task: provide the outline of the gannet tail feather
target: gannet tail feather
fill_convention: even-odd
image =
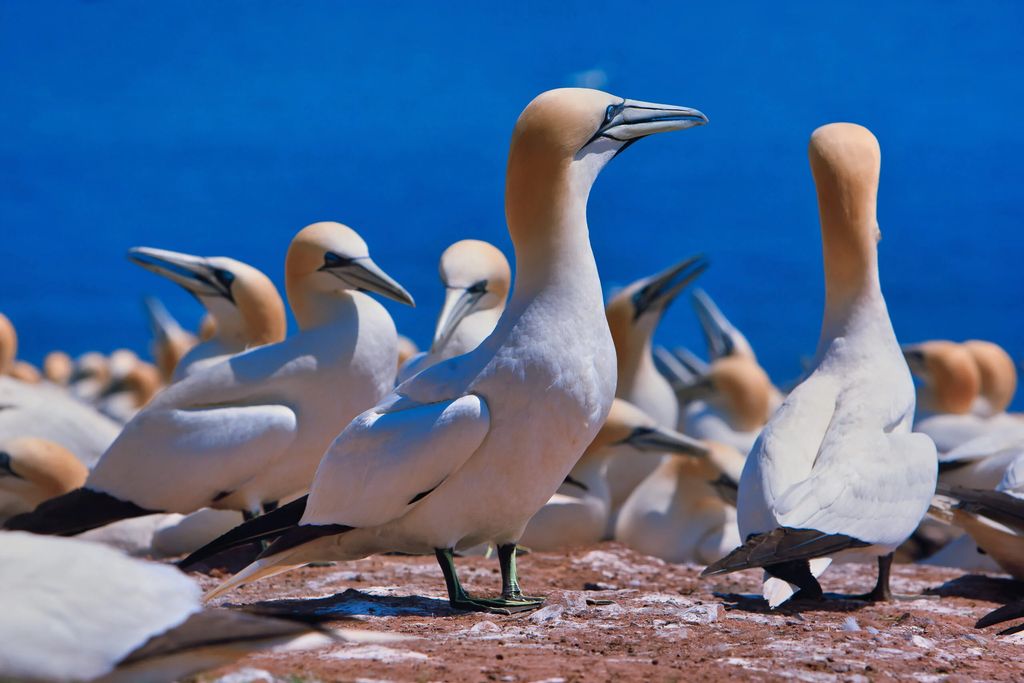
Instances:
[[[179,568],[185,570],[224,551],[254,542],[275,539],[291,529],[297,527],[305,511],[308,495],[305,495],[268,513],[242,523],[197,550],[176,564]]]
[[[987,614],[977,621],[975,627],[980,629],[1005,622],[1014,619],[1024,617],[1024,601],[1019,601],[1007,604]],[[999,635],[1009,635],[1024,630],[1024,624],[1019,624],[999,632]]]
[[[34,511],[10,517],[3,525],[3,529],[23,531],[44,535],[73,536],[120,520],[158,513],[160,510],[148,510],[128,501],[119,499],[111,495],[83,487],[43,502]]]
[[[320,538],[343,533],[352,529],[352,527],[336,524],[327,525],[302,525],[288,530],[273,542],[255,561],[238,573],[203,596],[203,601],[206,602],[243,584],[279,574],[304,565],[312,561],[303,550],[303,546]]]
[[[1024,527],[1024,500],[1013,495],[1001,491],[974,489],[957,486],[947,486],[940,484],[937,488],[937,493],[959,501],[956,508],[975,514],[982,515],[1000,523],[1019,529]]]
[[[816,558],[830,556],[840,551],[851,548],[866,547],[871,544],[843,534],[830,534],[814,529],[796,529],[785,527],[779,527],[765,534],[751,535],[744,544],[716,562],[710,565],[702,572],[701,576],[712,576],[757,567],[763,567],[791,562],[806,561]]]

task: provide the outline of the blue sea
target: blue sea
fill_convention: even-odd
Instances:
[[[807,136],[820,124],[840,120],[862,123],[876,132],[884,152],[879,206],[883,287],[900,341],[975,337],[996,340],[1021,359],[1024,344],[1024,2],[635,2],[145,2],[96,0],[89,2],[3,2],[0,10],[0,307],[19,327],[23,357],[38,362],[48,350],[146,349],[149,335],[140,299],[157,294],[186,325],[196,325],[202,310],[187,294],[124,259],[129,246],[146,245],[246,260],[282,284],[283,257],[292,234],[311,221],[339,219],[362,232],[376,261],[415,294],[417,309],[387,303],[400,330],[425,345],[442,299],[436,260],[448,243],[467,236],[489,240],[511,253],[503,216],[503,178],[509,135],[518,113],[538,92],[563,85],[593,85],[625,97],[699,107],[711,124],[636,144],[605,169],[592,194],[588,219],[600,269],[609,291],[700,251],[713,261],[700,283],[750,339],[763,363],[779,384],[794,378],[816,345],[823,299],[817,208],[806,157]],[[658,342],[702,348],[697,323],[686,300],[672,307],[658,332]]]

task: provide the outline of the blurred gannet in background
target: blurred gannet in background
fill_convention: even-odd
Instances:
[[[178,284],[196,297],[214,320],[215,331],[212,337],[194,346],[178,363],[170,381],[175,382],[232,355],[248,349],[284,340],[287,326],[284,304],[276,288],[267,276],[252,266],[227,257],[202,257],[160,249],[136,247],[129,250],[128,255],[133,262]]]
[[[43,373],[45,378],[52,383],[58,386],[67,386],[74,371],[74,365],[72,360],[68,354],[62,351],[52,351],[45,356],[43,364]]]
[[[702,449],[702,457],[667,457],[634,491],[621,508],[615,530],[615,539],[637,551],[676,563],[692,562],[709,563],[740,544],[735,505],[736,490],[746,457],[730,445],[711,441],[698,441]]]
[[[974,360],[979,371],[980,379],[979,394],[972,405],[971,412],[976,415],[989,418],[1005,414],[1015,394],[1017,386],[1017,371],[1014,361],[1003,348],[992,342],[981,340],[967,340],[962,345]]]
[[[75,489],[85,482],[88,470],[71,452],[54,442],[33,437],[18,437],[0,445],[0,522],[14,515],[30,511],[43,501]]]
[[[278,537],[256,562],[208,594],[208,599],[245,583],[314,561],[355,559],[379,552],[435,553],[444,574],[450,602],[457,609],[505,612],[536,608],[543,600],[521,594],[515,563],[515,545],[531,517],[549,500],[603,424],[615,395],[616,353],[602,308],[602,290],[589,239],[585,209],[592,184],[603,166],[625,147],[645,135],[702,125],[707,119],[697,110],[624,100],[596,90],[560,89],[540,94],[520,115],[511,139],[506,182],[506,217],[516,256],[517,271],[512,296],[495,331],[476,350],[430,367],[399,386],[390,396],[347,426],[323,459],[309,496],[242,526],[201,552],[211,553],[246,538]],[[487,542],[496,544],[502,575],[502,596],[496,599],[473,598],[463,590],[454,565],[454,550]]]
[[[485,241],[467,239],[454,243],[445,250],[440,259],[439,274],[446,291],[445,300],[437,321],[430,351],[415,356],[399,371],[398,383],[443,360],[472,351],[493,331],[504,310],[511,281],[511,269],[502,251]]]
[[[606,316],[616,349],[618,378],[616,397],[624,399],[655,419],[658,426],[676,430],[678,422],[678,403],[671,385],[656,368],[652,354],[652,338],[665,310],[684,288],[707,268],[708,263],[701,255],[686,260],[660,273],[634,282],[617,293],[606,305]],[[633,490],[660,463],[662,454],[650,453],[610,458],[607,475],[612,505],[605,537],[612,537],[618,510]]]
[[[159,512],[189,513],[205,506],[256,513],[261,507],[308,488],[320,458],[340,429],[361,411],[384,396],[393,387],[397,353],[395,326],[384,307],[363,291],[372,291],[411,305],[411,296],[374,263],[363,240],[349,227],[327,221],[307,226],[294,237],[286,258],[287,293],[301,332],[282,342],[252,349],[211,365],[166,388],[128,424],[93,469],[84,487],[45,503],[33,512],[7,521],[8,528],[68,536],[121,519]]]
[[[881,153],[876,139],[865,127],[840,122],[821,127],[811,136],[809,155],[819,201],[827,302],[812,373],[790,393],[761,433],[745,465],[739,490],[738,512],[742,546],[705,569],[704,576],[757,567],[765,568],[764,596],[774,608],[799,589],[801,598],[819,598],[823,594],[816,578],[835,554],[855,547],[879,558],[879,577],[875,589],[864,597],[871,600],[891,600],[888,580],[893,550],[912,534],[928,508],[936,483],[937,460],[934,443],[924,434],[911,433],[915,402],[914,385],[891,325],[879,281],[876,250],[880,234],[875,214]]]
[[[64,389],[47,383],[29,385],[9,377],[0,377],[0,438],[1,442],[24,436],[33,436],[53,441],[70,451],[88,467],[92,466],[120,432],[121,425],[91,407],[68,395]]]
[[[533,550],[548,551],[580,546],[599,542],[605,534],[611,497],[605,475],[610,457],[634,457],[637,453],[654,452],[664,454],[688,454],[692,456],[706,456],[707,451],[704,445],[671,429],[658,426],[651,417],[622,399],[615,399],[605,423],[571,471],[565,482],[543,507],[531,519],[519,543]],[[609,446],[621,446],[614,451]]]
[[[110,374],[108,360],[106,356],[96,351],[91,351],[82,354],[75,360],[73,372],[70,379],[68,388],[71,395],[80,400],[92,404],[109,384]]]
[[[199,341],[196,336],[184,330],[159,299],[147,296],[144,301],[153,337],[150,348],[156,366],[159,370],[162,382],[166,384],[171,382],[176,368],[181,360]]]
[[[6,681],[168,683],[228,664],[253,651],[283,646],[298,650],[328,645],[339,640],[374,642],[397,640],[402,637],[350,629],[327,631],[285,615],[272,617],[236,610],[202,608],[199,585],[172,567],[129,558],[110,548],[81,540],[46,538],[22,533],[0,532],[0,598],[5,618],[0,620],[0,678]]]
[[[41,380],[42,376],[38,369],[26,362],[17,359],[18,342],[16,330],[8,318],[0,312],[0,375],[8,375],[24,383],[35,384]]]
[[[420,353],[418,346],[407,336],[400,334],[398,336],[398,368],[400,369],[411,359],[415,356]]]

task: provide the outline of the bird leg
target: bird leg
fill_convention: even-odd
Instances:
[[[894,557],[893,553],[878,557],[878,577],[875,587],[867,593],[849,596],[849,599],[870,602],[885,602],[926,599],[931,599],[937,596],[923,595],[904,595],[892,593],[890,586],[891,568]]]
[[[502,598],[476,598],[469,595],[462,586],[458,578],[454,560],[454,551],[451,547],[446,549],[435,549],[435,554],[444,576],[450,604],[452,608],[465,611],[472,611],[506,615],[535,609],[540,605],[539,601],[524,598],[518,599],[510,599],[505,597],[504,592]],[[506,582],[506,563],[502,562],[503,586]],[[516,585],[513,559],[513,568],[510,575],[512,584]]]
[[[794,600],[800,599],[805,600],[822,600],[823,592],[820,585],[810,570],[809,563],[805,560],[795,560],[765,566],[764,568],[769,574],[800,588],[793,596]]]
[[[544,597],[523,596],[518,581],[518,576],[516,562],[516,543],[498,546],[498,555],[502,579],[502,599],[530,603],[534,603],[537,608],[544,602]]]

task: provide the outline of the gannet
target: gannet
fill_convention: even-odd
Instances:
[[[697,255],[655,275],[636,281],[617,293],[606,305],[606,315],[616,348],[618,376],[616,396],[625,399],[655,419],[659,426],[674,429],[678,426],[678,404],[672,387],[656,368],[652,354],[652,340],[654,332],[665,310],[686,286],[706,269],[707,261]],[[611,537],[618,511],[633,490],[660,462],[662,454],[651,453],[622,457],[614,457],[609,461],[608,476],[611,498],[611,512],[606,536]]]
[[[117,436],[122,426],[91,407],[68,395],[66,390],[48,383],[28,385],[9,377],[0,377],[0,439],[4,441],[29,435],[53,441],[70,451],[90,468]]]
[[[114,373],[111,382],[97,400],[97,408],[106,415],[124,424],[153,398],[163,385],[160,372],[156,366],[136,357],[135,362],[128,369]]]
[[[364,291],[374,292],[403,303],[413,304],[410,295],[374,263],[362,238],[350,227],[324,221],[304,228],[293,239],[286,258],[287,294],[301,332],[282,342],[254,348],[202,369],[165,389],[132,419],[94,467],[84,487],[45,503],[31,513],[7,520],[7,528],[54,534],[70,535],[125,518],[160,512],[189,513],[205,506],[255,513],[262,506],[308,488],[321,456],[342,427],[393,388],[397,356],[395,327],[387,310]]]
[[[999,358],[979,345],[971,346],[944,340],[935,340],[916,344],[904,345],[904,353],[911,371],[923,382],[918,391],[918,400],[922,407],[915,423],[915,430],[926,434],[933,439],[940,454],[945,454],[972,440],[992,431],[1007,428],[1020,428],[1022,424],[1002,411],[992,412],[991,408],[1001,404],[1008,405],[1012,395],[1005,397],[1006,388],[1011,382],[1015,385],[1015,371],[1012,379],[1004,376],[998,379],[991,363]],[[988,396],[982,394],[982,370],[975,356],[982,358],[987,380]]]
[[[515,545],[531,517],[549,500],[603,424],[614,398],[616,371],[615,350],[602,308],[601,285],[589,240],[585,209],[591,187],[603,165],[635,140],[650,134],[705,124],[704,114],[692,109],[638,102],[587,89],[558,89],[541,94],[521,113],[512,136],[506,178],[506,219],[516,255],[516,279],[511,298],[494,333],[471,353],[441,362],[406,381],[376,407],[362,414],[345,429],[324,457],[308,496],[238,528],[199,554],[215,552],[244,538],[278,536],[260,559],[206,596],[208,600],[238,585],[316,560],[349,560],[380,552],[435,553],[443,572],[451,605],[460,609],[503,612],[536,608],[543,600],[521,595],[515,564]],[[495,543],[502,573],[502,596],[497,599],[473,598],[462,589],[454,565],[454,550],[487,542]]]
[[[703,457],[667,457],[634,491],[621,508],[616,524],[615,539],[637,551],[676,563],[692,562],[709,563],[740,544],[736,518],[735,493],[746,457],[730,445],[711,441],[696,441],[704,451]]]
[[[0,520],[34,509],[40,502],[75,489],[84,483],[89,470],[70,452],[55,442],[33,437],[19,437],[0,445]]]
[[[171,382],[176,368],[181,360],[198,342],[198,338],[185,330],[171,314],[160,300],[153,297],[146,297],[144,301],[153,337],[150,348],[155,363],[165,384]]]
[[[581,546],[599,542],[605,533],[611,497],[605,475],[610,457],[631,457],[646,452],[686,454],[701,457],[708,455],[704,444],[670,429],[658,426],[652,417],[622,399],[615,399],[606,421],[571,471],[564,484],[532,518],[518,543],[533,550],[548,551]],[[621,446],[613,451],[609,446]]]
[[[472,351],[493,331],[504,310],[511,281],[511,271],[507,260],[501,251],[489,243],[472,238],[453,243],[441,255],[439,270],[440,278],[445,288],[445,300],[437,321],[433,340],[429,351],[414,357],[399,372],[398,383],[443,360]]]
[[[71,378],[74,368],[73,362],[68,354],[62,351],[52,351],[45,356],[43,364],[43,373],[45,378],[52,383],[58,386],[67,386]]]
[[[96,351],[92,351],[81,354],[76,360],[74,369],[69,384],[69,393],[83,402],[92,403],[108,385],[110,377],[108,361],[105,355]]]
[[[842,123],[822,126],[813,133],[808,151],[819,200],[827,303],[812,372],[789,395],[762,431],[745,465],[739,489],[738,516],[743,545],[704,570],[704,576],[763,566],[767,574],[763,593],[773,608],[800,589],[801,597],[814,598],[823,595],[815,576],[825,570],[827,558],[854,547],[879,558],[879,581],[867,599],[891,599],[888,582],[893,550],[912,534],[928,508],[936,484],[937,458],[934,444],[923,434],[911,433],[915,402],[914,386],[890,322],[879,281],[876,250],[880,234],[875,213],[881,153],[876,139],[865,127]]]
[[[6,681],[101,681],[105,683],[170,683],[231,662],[257,650],[287,645],[292,650],[328,645],[337,640],[381,642],[379,635],[352,629],[325,631],[282,613],[278,618],[228,609],[202,609],[198,584],[172,567],[132,559],[102,545],[74,539],[46,538],[18,532],[0,533],[0,599],[5,615],[0,621],[0,678]],[[384,640],[396,640],[386,634]]]
[[[276,288],[268,277],[256,268],[228,257],[203,257],[148,247],[136,247],[129,250],[128,256],[133,262],[178,284],[196,297],[215,321],[215,332],[213,337],[194,346],[178,363],[172,377],[172,383],[246,349],[282,341],[286,333],[286,316],[283,302]]]
[[[35,384],[41,380],[42,376],[39,370],[29,363],[25,361],[17,359],[18,340],[15,328],[8,318],[0,313],[0,375],[8,375],[24,383]]]

